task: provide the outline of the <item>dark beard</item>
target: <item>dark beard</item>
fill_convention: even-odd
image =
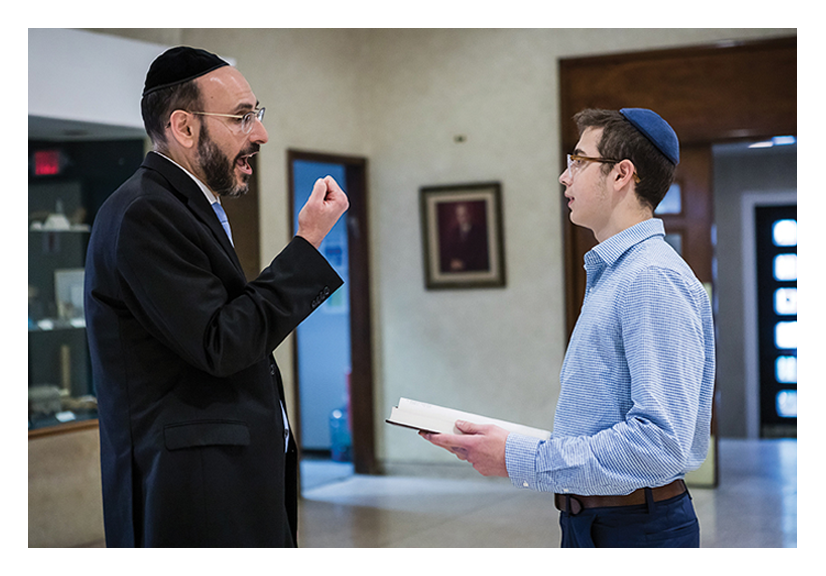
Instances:
[[[248,179],[250,175],[244,174],[241,184],[237,183],[235,177],[235,163],[230,161],[226,155],[212,142],[205,123],[202,123],[199,137],[198,150],[200,164],[206,179],[206,184],[215,194],[225,197],[239,197],[247,193],[249,189]],[[250,151],[243,151],[238,156],[250,153]]]

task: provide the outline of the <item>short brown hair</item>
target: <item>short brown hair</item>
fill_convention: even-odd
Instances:
[[[674,179],[675,165],[667,158],[638,130],[617,111],[597,109],[585,109],[574,116],[580,135],[589,128],[603,129],[602,137],[597,147],[601,157],[619,160],[629,159],[634,165],[640,180],[635,189],[639,200],[654,210],[666,194]],[[613,167],[609,164],[604,164],[602,170],[607,174]]]
[[[183,83],[158,89],[143,96],[141,103],[141,109],[145,130],[155,146],[160,151],[165,151],[167,147],[165,129],[171,115],[175,110],[185,110],[189,111],[200,107],[201,93],[195,79]]]

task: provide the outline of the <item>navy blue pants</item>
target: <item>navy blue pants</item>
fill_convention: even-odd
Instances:
[[[619,548],[636,547],[687,548],[698,548],[700,543],[698,522],[689,493],[686,492],[671,499],[655,502],[650,497],[647,504],[619,507],[609,507],[585,509],[574,515],[560,511],[560,524],[562,531],[562,548],[609,547]]]

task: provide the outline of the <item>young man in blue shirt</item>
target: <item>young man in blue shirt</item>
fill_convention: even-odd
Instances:
[[[687,264],[665,241],[663,223],[652,215],[670,186],[679,157],[679,142],[672,128],[653,110],[623,109],[619,111],[585,110],[575,117],[581,136],[559,180],[564,186],[572,223],[592,230],[599,244],[584,256],[588,290],[561,369],[561,389],[551,438],[545,442],[489,426],[458,422],[462,435],[422,434],[427,439],[469,461],[483,475],[509,476],[514,486],[555,493],[555,505],[561,510],[562,547],[699,547],[699,525],[683,480],[685,473],[700,466],[708,451],[715,364],[713,321],[708,295]]]

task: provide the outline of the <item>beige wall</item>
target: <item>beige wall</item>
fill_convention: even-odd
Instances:
[[[400,395],[550,428],[559,388],[558,375],[565,348],[562,238],[559,173],[558,59],[573,56],[710,43],[722,40],[792,35],[794,30],[711,29],[637,30],[247,30],[193,29],[155,31],[136,29],[118,33],[153,42],[198,45],[235,59],[267,111],[266,125],[271,139],[260,155],[262,256],[266,261],[288,241],[286,148],[368,156],[369,182],[378,457],[384,464],[457,461],[408,432],[384,425],[383,420]],[[502,182],[507,276],[506,289],[428,292],[423,287],[418,188],[422,185],[495,180]],[[276,351],[290,393],[293,374],[291,341]],[[453,142],[458,133],[467,137],[463,144]]]

